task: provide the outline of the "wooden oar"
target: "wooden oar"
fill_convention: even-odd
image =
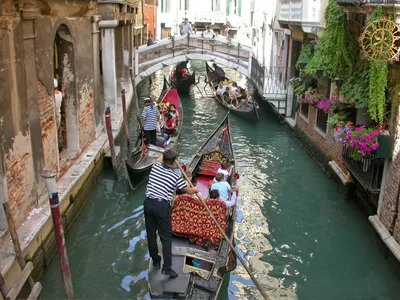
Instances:
[[[246,264],[242,257],[239,254],[232,243],[229,238],[224,231],[205,202],[199,195],[197,192],[196,195],[203,205],[209,214],[211,218],[218,228],[229,245],[232,250],[240,261],[261,294],[265,300],[269,299],[268,295],[266,294],[261,285],[257,280],[254,275]],[[189,183],[190,187],[194,187],[193,185],[184,171],[178,161],[175,161],[176,165],[177,165],[186,181]]]

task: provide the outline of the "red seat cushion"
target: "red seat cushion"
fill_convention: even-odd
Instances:
[[[207,161],[203,163],[200,168],[201,168],[201,172],[199,174],[203,175],[207,175],[210,176],[215,177],[215,174],[216,176],[218,169],[222,166],[218,163],[212,162],[207,162]]]

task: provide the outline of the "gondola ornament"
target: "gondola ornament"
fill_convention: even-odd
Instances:
[[[377,62],[391,62],[399,60],[400,52],[400,45],[398,40],[400,39],[400,29],[398,25],[394,22],[390,20],[385,17],[369,23],[364,30],[360,38],[360,42],[364,56],[369,60]]]

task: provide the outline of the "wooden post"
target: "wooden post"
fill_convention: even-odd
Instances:
[[[126,137],[128,149],[130,145],[129,132],[128,127],[127,112],[126,101],[125,88],[124,83],[125,85],[125,81],[122,77],[120,83],[121,87],[121,91],[122,105],[123,119]]]
[[[24,257],[23,257],[21,248],[14,221],[13,219],[11,210],[8,202],[3,202],[3,206],[8,224],[8,227],[13,243],[17,261],[22,271],[25,268],[26,264]],[[31,276],[29,276],[28,281],[29,284],[32,290],[35,284]]]
[[[68,299],[74,299],[74,294],[71,275],[69,267],[67,252],[65,241],[63,228],[61,216],[59,206],[59,200],[57,186],[55,178],[57,173],[54,171],[45,170],[42,175],[45,183],[49,198],[50,206],[54,228],[56,239],[57,250],[59,254],[60,264],[62,276],[64,284],[64,288]]]
[[[117,171],[117,161],[116,157],[115,146],[112,132],[111,117],[110,107],[109,106],[106,108],[105,115],[106,128],[108,136],[109,144],[111,155],[112,165],[114,170]]]
[[[5,284],[5,281],[1,273],[0,271],[0,292],[4,300],[7,296],[9,291],[8,290]]]

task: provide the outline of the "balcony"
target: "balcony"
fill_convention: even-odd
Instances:
[[[291,1],[286,1],[283,3],[281,3],[280,10],[280,15],[279,19],[280,21],[301,22],[302,20],[302,0],[289,0]]]
[[[180,11],[180,13],[179,14],[182,20],[182,22],[185,17],[187,17],[189,22],[194,23],[209,23],[213,24],[217,23],[224,24],[226,23],[226,14],[225,12],[211,11],[194,11],[186,10],[184,11]]]
[[[375,4],[384,5],[393,5],[395,2],[395,0],[336,0],[337,4],[343,6],[358,6],[363,4],[365,5],[372,4],[377,5]]]
[[[350,147],[348,148],[344,147],[343,149],[342,158],[344,163],[349,170],[352,175],[364,188],[372,194],[379,194],[380,190],[384,166],[384,158],[378,158],[374,155],[369,157],[362,158],[361,160],[356,160],[352,158],[352,154],[354,149]]]

